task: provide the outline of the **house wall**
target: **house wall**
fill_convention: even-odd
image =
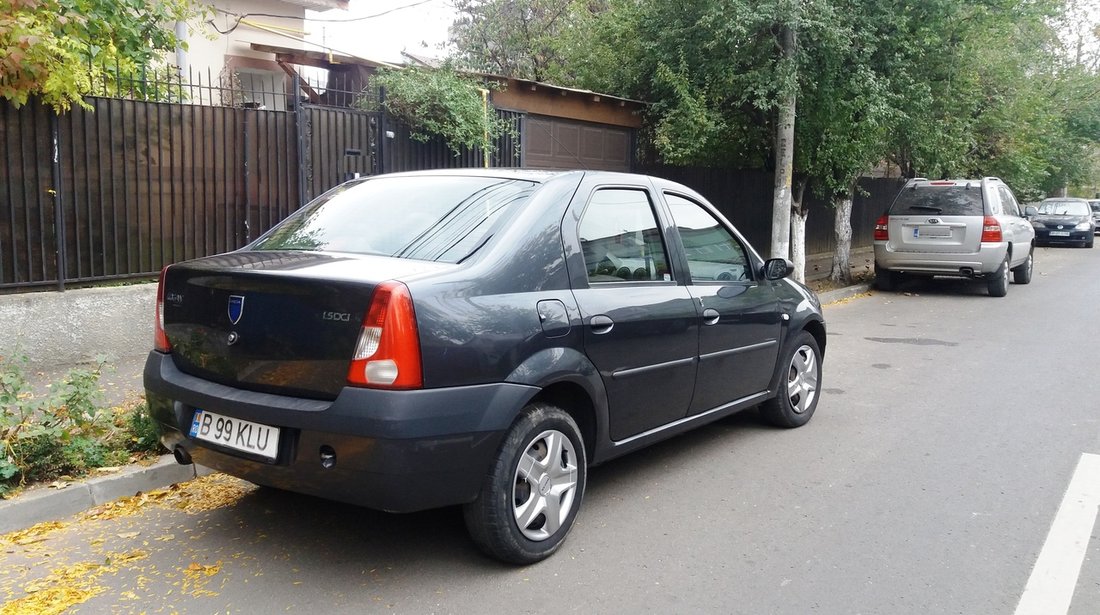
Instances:
[[[286,36],[254,27],[247,22],[300,31],[304,30],[305,10],[302,6],[274,0],[220,0],[212,6],[238,14],[261,13],[296,16],[296,19],[277,19],[256,16],[248,17],[234,28],[237,18],[215,10],[212,19],[217,30],[203,20],[196,20],[189,24],[187,59],[187,65],[205,81],[208,73],[215,82],[226,65],[232,69],[276,75],[281,81],[285,74],[274,61],[272,54],[254,51],[249,47],[252,42],[280,46],[295,46],[295,32],[286,31]],[[217,31],[226,31],[233,29],[227,34],[221,34]]]

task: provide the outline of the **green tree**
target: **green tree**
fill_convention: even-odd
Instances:
[[[156,63],[164,53],[173,50],[179,43],[173,29],[176,21],[185,21],[198,11],[186,0],[8,0],[9,9],[0,13],[0,95],[21,106],[32,96],[39,96],[42,101],[60,111],[66,110],[73,104],[84,105],[82,97],[91,91],[93,85],[102,81],[105,74],[116,71],[133,72]]]
[[[563,38],[574,17],[587,9],[588,4],[577,0],[456,0],[454,7],[458,16],[452,27],[451,41],[457,50],[457,59],[464,67],[502,76],[559,83],[571,80],[563,62]]]

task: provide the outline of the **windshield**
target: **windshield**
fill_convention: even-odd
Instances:
[[[915,214],[970,215],[983,216],[984,212],[981,190],[978,186],[959,185],[937,186],[923,186],[917,185],[903,190],[897,197],[888,213],[896,215]]]
[[[1038,205],[1038,210],[1039,214],[1056,215],[1084,216],[1090,214],[1090,209],[1087,203],[1082,201],[1044,201]]]
[[[374,178],[340,187],[327,193],[275,227],[253,245],[250,249],[267,251],[284,250],[334,251],[456,263],[470,255],[488,240],[496,223],[509,211],[528,198],[536,186],[535,182],[486,177],[433,176]]]

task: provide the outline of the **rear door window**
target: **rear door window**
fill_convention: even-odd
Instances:
[[[586,208],[579,225],[580,242],[585,259],[589,281],[594,283],[607,282],[667,281],[672,279],[664,245],[648,193],[642,190],[630,189],[602,189],[595,192]]]
[[[964,216],[984,216],[983,200],[980,186],[976,184],[968,185],[927,186],[921,185],[906,188],[898,195],[890,209],[890,215],[923,215]]]

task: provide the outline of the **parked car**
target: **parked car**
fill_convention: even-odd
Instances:
[[[1066,197],[1047,198],[1038,205],[1036,213],[1029,218],[1035,230],[1037,243],[1043,245],[1061,243],[1074,244],[1080,247],[1092,248],[1094,244],[1094,236],[1096,228],[1091,207],[1085,199]]]
[[[1100,200],[1089,200],[1088,202],[1091,210],[1094,226],[1094,234],[1100,234]]]
[[[1010,271],[1015,284],[1029,284],[1033,273],[1035,231],[1021,213],[1018,202],[1009,187],[997,177],[979,179],[932,180],[917,178],[908,181],[899,192],[886,213],[877,220],[874,230],[875,285],[882,290],[892,290],[907,276],[946,276],[985,279],[990,296],[1001,297],[1007,295]]]
[[[551,555],[566,537],[583,503],[588,467],[756,405],[765,419],[784,428],[807,423],[818,405],[826,337],[820,302],[811,290],[786,278],[793,267],[784,259],[764,260],[703,197],[676,182],[619,173],[462,170],[387,175],[345,183],[313,201],[242,250],[167,266],[161,273],[154,344],[143,372],[148,404],[165,444],[182,464],[193,461],[263,485],[400,513],[461,503],[470,535],[484,552],[508,562],[530,563]]]

